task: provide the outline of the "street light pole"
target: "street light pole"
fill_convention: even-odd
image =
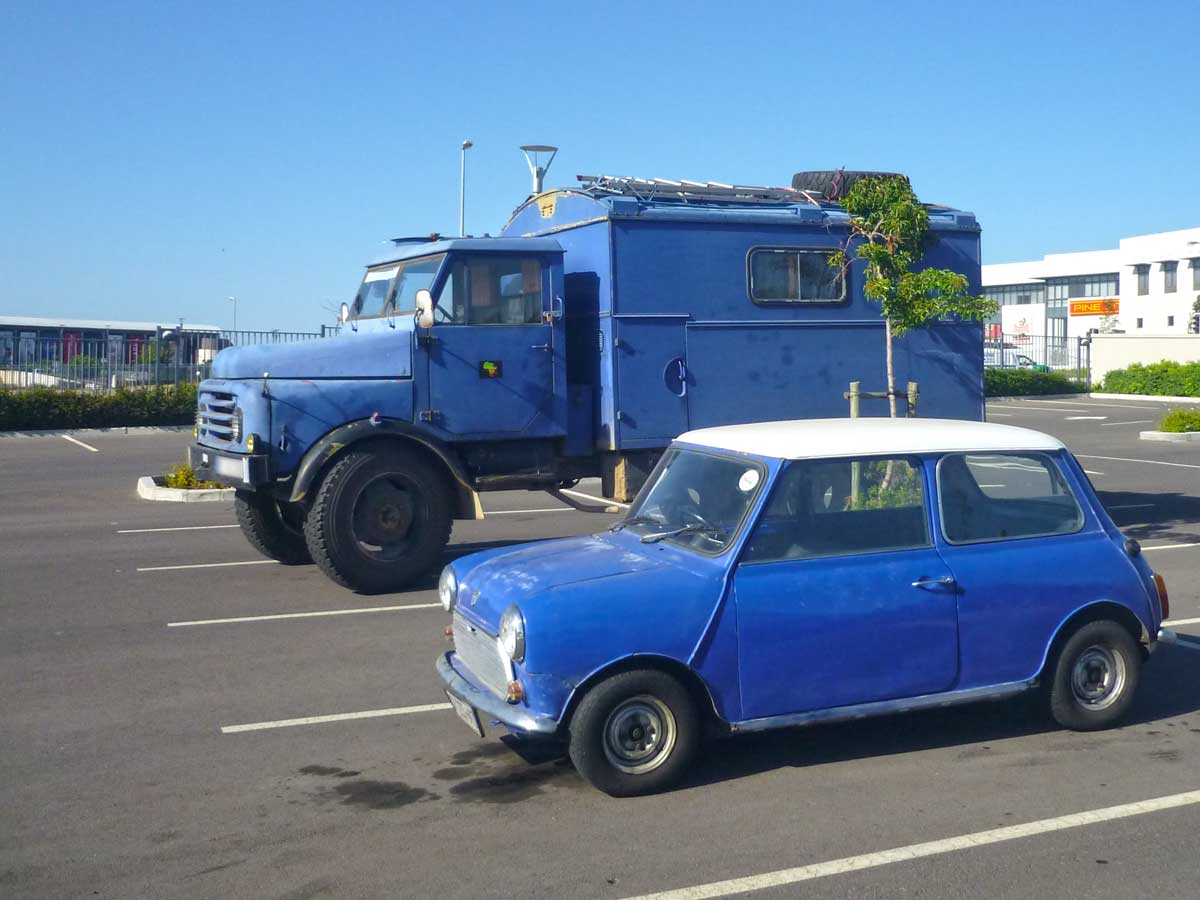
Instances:
[[[237,298],[233,296],[227,297],[227,302],[233,302],[233,331],[237,332]]]
[[[464,140],[461,145],[460,191],[460,224],[459,231],[460,235],[465,236],[465,159],[467,150],[474,146],[470,140]]]

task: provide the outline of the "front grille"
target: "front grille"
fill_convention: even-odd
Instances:
[[[509,667],[499,647],[497,637],[487,634],[484,630],[473,625],[456,612],[453,618],[453,634],[455,651],[460,660],[482,684],[499,697],[506,697],[509,681]]]
[[[200,435],[209,437],[215,442],[233,443],[233,423],[236,412],[236,394],[213,391],[202,391],[198,397],[199,425]]]

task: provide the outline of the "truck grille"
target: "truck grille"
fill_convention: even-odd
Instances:
[[[498,645],[497,638],[488,634],[482,629],[472,625],[456,612],[453,618],[453,635],[456,654],[462,662],[481,683],[498,696],[503,697],[507,694],[509,678],[509,666]]]
[[[233,443],[233,423],[236,410],[236,394],[212,391],[201,391],[198,402],[200,436],[207,436],[215,442]]]

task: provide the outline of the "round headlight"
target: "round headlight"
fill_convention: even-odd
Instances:
[[[237,410],[232,418],[230,426],[232,441],[237,442],[240,440],[242,427],[242,418],[241,409]]]
[[[510,606],[501,616],[499,638],[502,650],[515,662],[523,662],[525,655],[525,625],[522,613],[516,606]]]
[[[457,597],[458,586],[456,577],[451,567],[447,566],[443,570],[439,579],[438,590],[439,599],[445,611],[449,612],[453,607]]]

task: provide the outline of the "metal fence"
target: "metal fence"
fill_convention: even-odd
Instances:
[[[284,343],[318,339],[337,332],[323,327],[321,332],[160,330],[152,334],[109,334],[93,337],[71,334],[48,334],[44,331],[0,335],[0,389],[46,388],[68,390],[113,391],[118,389],[199,382],[208,376],[214,358],[220,350],[233,346]]]
[[[1086,380],[1090,371],[1090,341],[1086,338],[1057,335],[1002,334],[984,340],[984,362],[986,367],[1006,368],[1048,369],[1062,372],[1073,377]]]

